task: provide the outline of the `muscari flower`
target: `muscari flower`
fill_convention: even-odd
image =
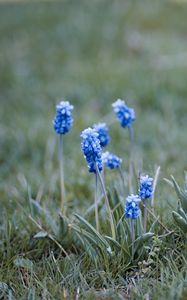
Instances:
[[[115,169],[119,168],[122,162],[122,158],[121,160],[119,157],[112,153],[106,152],[102,154],[102,160],[105,165],[110,169]]]
[[[138,195],[134,195],[133,194],[129,195],[126,199],[125,216],[127,218],[133,219],[133,220],[138,218],[138,217],[140,213],[139,204],[138,204],[141,200]]]
[[[134,109],[130,108],[126,105],[124,100],[118,99],[117,101],[112,104],[114,111],[115,112],[118,119],[120,123],[123,128],[127,127],[131,127],[132,124],[135,119],[135,114]]]
[[[99,124],[94,124],[93,127],[98,134],[98,138],[100,141],[101,147],[105,147],[109,142],[110,141],[109,130],[106,124],[104,123],[97,123]]]
[[[140,182],[139,193],[138,193],[140,198],[143,199],[147,199],[152,197],[153,193],[153,178],[148,176],[148,175],[144,176],[141,176],[140,178]]]
[[[102,172],[102,150],[99,139],[98,138],[98,134],[95,130],[91,128],[86,128],[81,134],[82,141],[81,144],[81,148],[86,160],[88,164],[88,166],[89,172],[92,172],[96,173],[96,163],[100,172],[101,170]]]
[[[57,134],[65,134],[69,132],[69,131],[72,127],[73,123],[73,119],[72,115],[73,105],[72,105],[67,101],[61,101],[56,107],[56,115],[53,121],[53,123],[54,129]]]

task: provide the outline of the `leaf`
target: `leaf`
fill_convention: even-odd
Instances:
[[[114,190],[114,194],[113,199],[114,203],[113,214],[115,218],[116,222],[118,222],[118,221],[124,213],[124,208],[119,196],[119,195],[115,187]]]
[[[178,212],[173,211],[172,214],[174,219],[176,223],[184,232],[185,233],[187,233],[187,221],[185,221],[185,220],[182,216],[177,213]]]
[[[117,241],[111,237],[107,236],[105,236],[106,239],[113,243],[113,245],[117,247],[117,248],[123,250],[121,251],[125,252],[125,253],[130,259],[131,256],[128,250],[129,249],[126,249]]]
[[[55,236],[56,235],[58,234],[58,229],[57,225],[54,221],[48,210],[47,210],[41,206],[38,202],[32,199],[30,201],[33,207],[33,211],[35,211],[35,215],[39,215],[37,216],[44,218],[48,226]]]
[[[161,167],[159,165],[156,170],[153,182],[153,192],[154,194],[157,186],[157,185],[159,177]]]
[[[139,250],[144,243],[145,243],[154,236],[154,233],[149,232],[147,233],[146,233],[136,239],[134,243],[135,245],[135,252]]]
[[[61,214],[59,214],[59,223],[60,223],[59,227],[59,231],[58,233],[59,239],[63,239],[68,233],[68,222],[66,218]]]
[[[177,211],[180,215],[180,216],[186,220],[187,222],[187,214],[185,214],[185,213],[180,204],[180,202],[177,209]]]
[[[84,214],[84,219],[85,217],[90,220],[91,220],[95,218],[95,204],[92,204],[86,211]],[[103,206],[103,202],[101,197],[98,202],[98,211],[99,213],[102,208]]]
[[[85,230],[76,225],[72,225],[74,230],[77,237],[76,246],[83,248],[84,250],[94,262],[97,266],[97,264],[99,257],[99,251],[101,255],[102,253],[103,255],[103,245],[96,240],[95,240],[93,235]]]
[[[142,213],[140,209],[140,213],[139,218],[138,218],[136,223],[137,233],[138,236],[142,236],[143,232],[144,234],[143,224],[142,217]]]
[[[35,300],[36,299],[35,296],[35,288],[30,288],[32,289],[29,289],[28,293],[27,300]]]
[[[7,299],[14,300],[14,297],[12,296],[12,292],[8,285],[6,283],[2,282],[0,282],[0,299]]]
[[[157,224],[159,220],[159,215],[152,224],[150,228],[151,233],[152,232]]]
[[[125,218],[125,216],[123,215],[118,224],[117,230],[118,234],[117,237],[118,235],[118,239],[120,243],[125,249],[129,249],[128,242],[129,238],[128,237],[127,231],[125,227],[128,225],[124,222],[123,221]]]
[[[14,261],[15,266],[18,267],[23,268],[28,270],[32,270],[33,268],[33,262],[31,260],[22,258],[16,258]]]
[[[70,247],[74,241],[75,244],[76,243],[76,239],[75,234],[73,229],[72,231],[72,227],[67,218],[60,214],[59,217],[59,223],[58,235],[57,237],[61,244],[66,248]]]
[[[9,288],[7,284],[3,282],[0,282],[0,297],[2,297],[8,292]]]
[[[163,178],[164,181],[168,183],[171,187],[174,187],[173,182],[170,180],[166,178]]]
[[[79,227],[80,226],[74,225],[73,226],[73,230],[74,228],[75,232],[79,234],[79,237],[83,237],[85,238],[94,245],[94,247],[99,249],[102,250],[103,250],[102,246],[103,246],[103,243],[99,243],[98,240],[99,239],[96,239],[94,235],[84,229]],[[108,244],[104,246],[104,248],[111,246],[107,243]]]
[[[127,239],[127,242],[131,241],[131,230],[129,226],[128,221],[125,217],[123,220],[123,225],[126,225],[124,226],[125,230]]]
[[[96,240],[101,242],[105,247],[109,247],[110,246],[107,242],[94,227],[82,217],[77,214],[74,214],[77,219],[87,228],[89,232],[91,232],[93,236]]]
[[[92,260],[96,261],[96,260],[98,256],[97,252],[88,240],[84,238],[81,234],[77,232],[77,236],[83,248]]]
[[[116,188],[114,188],[114,194],[113,198],[114,206],[115,207],[119,204],[121,204],[121,206],[118,206],[120,210],[119,211],[120,214],[124,213],[123,212],[123,208],[120,198],[119,194]]]
[[[187,193],[181,190],[181,189],[176,181],[172,175],[171,177],[172,181],[177,195],[181,202],[182,207],[184,210],[186,214],[187,212]]]
[[[48,233],[45,231],[42,231],[38,232],[35,236],[34,234],[34,238],[44,238],[48,236]]]
[[[8,285],[6,283],[2,282],[0,282],[0,291],[8,291]]]

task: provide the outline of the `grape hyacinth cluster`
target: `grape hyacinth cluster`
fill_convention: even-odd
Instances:
[[[110,141],[109,130],[106,124],[104,123],[97,123],[99,124],[94,124],[93,127],[98,134],[98,139],[100,140],[100,144],[102,148],[103,147],[107,146]]]
[[[148,176],[148,175],[144,176],[141,176],[140,179],[139,196],[142,200],[148,199],[152,197],[153,193],[153,178]]]
[[[96,163],[100,172],[101,170],[102,172],[102,150],[98,136],[99,136],[95,129],[90,128],[86,128],[81,134],[82,141],[81,144],[81,148],[86,160],[88,164],[88,166],[89,172],[93,172],[96,173]]]
[[[135,119],[135,114],[134,109],[130,108],[126,105],[124,100],[118,99],[117,101],[112,104],[114,111],[115,112],[118,119],[120,123],[123,128],[127,127],[129,128],[131,127],[133,122]]]
[[[120,166],[122,162],[122,158],[121,160],[119,157],[112,153],[109,153],[108,151],[104,153],[103,152],[102,159],[104,165],[105,163],[106,167],[108,167],[110,169],[118,169]]]
[[[54,129],[57,134],[63,134],[63,135],[69,132],[69,131],[72,127],[73,123],[73,119],[72,115],[73,105],[72,105],[67,101],[61,101],[56,107],[56,115],[53,121],[53,123]]]
[[[110,142],[109,129],[105,123],[98,123],[82,131],[81,136],[81,149],[87,162],[88,170],[95,175],[95,195],[94,200],[95,220],[96,230],[100,233],[101,228],[99,220],[99,202],[101,198],[99,194],[102,190],[102,198],[104,195],[106,209],[108,214],[109,223],[111,228],[111,235],[114,241],[117,235],[114,211],[110,206],[110,203],[107,191],[105,187],[105,174],[100,172],[104,169],[104,166],[111,170],[115,169],[118,171],[123,183],[123,188],[126,188],[126,185],[121,167],[122,159],[116,155],[107,151],[102,153],[103,148],[107,146]],[[129,168],[128,181],[129,195],[126,199],[123,216],[128,219],[127,224],[130,225],[129,229],[131,229],[131,241],[132,259],[133,261],[136,250],[135,243],[135,239],[139,232],[137,229],[139,223],[135,224],[135,220],[139,219],[140,212],[139,203],[141,200],[144,211],[142,214],[144,223],[143,224],[144,233],[146,233],[148,216],[147,212],[149,212],[147,205],[150,204],[145,200],[152,197],[153,201],[153,178],[148,176],[141,176],[139,184],[138,194],[132,194],[132,188],[133,184],[132,179],[133,173],[132,169],[133,155],[133,146],[134,142],[133,127],[132,125],[135,119],[135,114],[134,109],[127,106],[124,100],[119,99],[112,104],[113,108],[121,127],[129,129],[130,145],[129,150]],[[66,214],[66,208],[68,207],[65,195],[63,152],[63,135],[69,132],[73,125],[73,119],[72,114],[73,106],[67,101],[61,101],[56,107],[56,115],[53,121],[54,130],[58,134],[59,142],[59,156],[61,196],[61,208],[64,215]],[[107,252],[111,254],[111,248],[107,246]]]
[[[126,199],[125,216],[127,218],[129,218],[133,220],[137,219],[140,213],[139,204],[139,203],[141,200],[138,195],[134,195],[133,194],[129,195]]]

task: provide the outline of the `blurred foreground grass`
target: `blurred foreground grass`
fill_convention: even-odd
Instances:
[[[92,202],[92,176],[87,174],[87,168],[80,150],[80,131],[98,121],[105,119],[110,126],[112,139],[109,149],[124,157],[123,169],[127,170],[128,160],[128,133],[119,127],[112,112],[111,105],[116,98],[124,98],[130,106],[135,107],[137,118],[135,125],[136,153],[136,165],[143,165],[143,171],[153,174],[155,166],[161,165],[161,178],[174,174],[180,180],[183,176],[183,172],[187,167],[186,153],[187,103],[187,89],[186,85],[187,69],[187,25],[186,20],[187,6],[184,2],[158,1],[98,1],[73,1],[34,2],[26,3],[0,3],[0,118],[1,122],[0,133],[0,185],[2,229],[6,218],[17,210],[14,199],[22,196],[26,179],[29,184],[34,198],[40,192],[43,202],[58,203],[59,195],[56,137],[52,127],[52,121],[55,111],[55,105],[62,97],[72,102],[75,107],[74,113],[75,123],[73,130],[65,139],[65,173],[69,202],[74,211],[89,206]],[[157,194],[159,210],[168,207],[168,203],[176,204],[167,184],[161,180]]]
[[[168,176],[172,173],[180,176],[186,167],[186,115],[187,109],[186,100],[187,92],[186,85],[187,63],[186,18],[187,6],[161,1],[154,3],[147,1],[140,2],[122,1],[95,1],[91,3],[71,1],[20,4],[1,4],[0,17],[0,34],[1,44],[0,63],[1,69],[0,76],[1,128],[0,133],[1,153],[0,157],[1,185],[3,191],[16,183],[18,173],[24,174],[32,186],[39,188],[40,183],[48,185],[56,171],[57,166],[55,161],[56,153],[53,153],[55,140],[51,122],[55,112],[55,105],[62,97],[72,101],[75,107],[75,126],[65,143],[67,182],[73,196],[76,197],[76,190],[71,186],[87,185],[87,170],[79,148],[80,141],[79,136],[81,129],[105,118],[109,124],[115,120],[111,110],[111,103],[118,97],[124,98],[136,111],[135,135],[137,148],[137,161],[143,161],[145,171],[152,171],[155,165],[162,165],[162,176]],[[120,130],[118,124],[111,124],[111,133],[113,140],[109,148],[124,157],[124,169],[127,165],[128,145],[128,132]],[[52,184],[55,191],[57,173]],[[82,172],[82,177],[76,176]]]

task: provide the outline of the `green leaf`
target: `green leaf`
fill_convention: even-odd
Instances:
[[[0,292],[7,292],[9,288],[7,284],[3,282],[0,282]]]
[[[178,214],[187,221],[187,214],[185,214],[185,213],[180,204],[180,202],[177,209]]]
[[[111,237],[107,236],[105,236],[106,239],[113,243],[113,245],[117,247],[117,248],[122,250],[130,259],[131,257],[131,256],[128,250],[129,250],[127,247],[127,249],[123,247],[120,243]]]
[[[32,270],[33,268],[33,263],[32,261],[28,259],[20,258],[19,257],[15,259],[14,262],[15,266],[18,267],[23,268],[28,270]]]
[[[150,228],[151,233],[152,232],[158,223],[159,217],[159,215],[152,224]]]
[[[97,248],[101,248],[102,244],[100,242],[99,244],[97,239],[95,239],[94,235],[93,235],[89,232],[84,229],[79,227],[80,226],[74,225],[72,225],[74,230],[75,230],[76,234],[78,233],[79,235],[80,236],[87,239],[88,240]]]
[[[94,227],[82,217],[77,214],[74,214],[77,219],[85,226],[90,233],[92,233],[93,236],[96,240],[101,242],[104,246],[108,248],[110,246],[107,242]]]
[[[171,177],[172,181],[177,195],[181,202],[182,207],[185,212],[186,214],[187,212],[187,193],[185,191],[181,190],[181,189],[176,181],[172,175]]]
[[[126,228],[128,226],[125,219],[125,216],[123,215],[120,220],[118,224],[117,229],[118,234],[117,235],[119,243],[126,249],[129,249],[129,245],[128,241],[129,239]],[[130,232],[129,230],[129,234],[131,234]]]
[[[76,238],[75,233],[70,223],[67,218],[60,214],[59,217],[59,225],[58,234],[57,238],[62,245],[66,248],[70,247],[73,243],[73,242],[76,243]]]
[[[7,297],[6,297],[9,291],[10,291],[8,285],[6,283],[2,282],[0,282],[0,299],[7,299]]]
[[[85,217],[90,220],[91,220],[95,218],[95,204],[92,204],[86,211],[84,214],[84,219]],[[103,202],[101,198],[98,202],[98,210],[100,213],[100,209],[101,210],[103,206]]]
[[[97,260],[98,255],[96,250],[91,244],[86,237],[85,239],[84,236],[77,232],[77,236],[83,248],[90,258],[95,261]]]
[[[187,233],[187,222],[182,216],[177,213],[178,212],[173,211],[172,214],[175,221],[178,226],[182,229],[184,233]]]
[[[129,243],[131,240],[131,230],[128,222],[129,220],[128,221],[125,217],[123,220],[123,222],[126,234],[127,242]]]
[[[48,210],[44,209],[37,201],[31,199],[30,202],[31,203],[33,208],[31,209],[36,213],[34,213],[35,215],[45,219],[46,222],[49,228],[55,236],[58,234],[58,229],[57,225],[50,214]]]
[[[134,243],[135,245],[135,252],[139,250],[143,245],[145,243],[154,236],[154,233],[149,232],[147,233],[146,233],[136,239]]]
[[[63,237],[66,236],[68,232],[68,221],[63,215],[59,214],[59,221],[60,225],[59,226],[59,231],[58,233],[59,239],[65,238]]]
[[[30,288],[28,292],[27,300],[35,300],[36,299],[35,296],[35,288]]]
[[[106,253],[106,247],[103,247],[103,244],[98,242],[92,234],[84,229],[76,225],[73,225],[73,229],[75,230],[77,238],[76,245],[77,246],[83,248],[85,251],[93,261],[94,261],[96,265],[99,257],[98,253],[99,255],[99,252],[102,256],[105,251]]]
[[[34,234],[34,238],[44,238],[48,236],[48,233],[45,231],[42,231],[38,232],[35,236]]]
[[[139,217],[136,222],[137,234],[139,236],[143,236],[141,235],[145,232],[144,231],[143,227],[142,214],[140,209],[140,213]]]

